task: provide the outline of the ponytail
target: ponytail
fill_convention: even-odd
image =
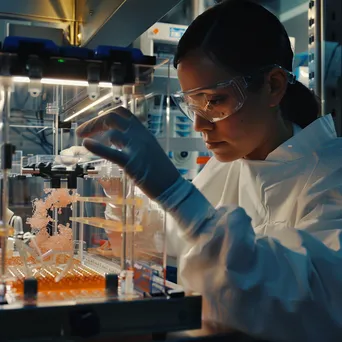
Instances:
[[[313,92],[301,83],[297,81],[295,84],[289,84],[286,92],[280,104],[281,111],[284,118],[296,124],[302,128],[304,128],[310,124],[317,119],[320,114],[320,107],[319,102]]]

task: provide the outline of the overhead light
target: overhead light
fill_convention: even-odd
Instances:
[[[99,87],[102,88],[112,88],[113,86],[113,84],[109,82],[99,82]]]
[[[63,121],[69,121],[83,113],[97,105],[105,101],[113,96],[113,95],[114,94],[110,93],[106,95],[93,102],[79,111],[75,113]],[[98,114],[98,116],[101,116],[107,114],[112,111],[121,106],[122,106],[122,102],[117,103],[113,104],[113,107],[107,108],[103,110],[101,110]],[[152,98],[155,94],[153,93],[148,93],[144,98],[145,100],[148,99]],[[129,102],[128,100],[128,104],[132,103],[131,99]]]
[[[13,76],[15,77],[12,77],[13,82],[16,83],[29,83],[30,81],[29,77]]]
[[[89,84],[87,81],[73,80],[60,79],[48,78],[43,78],[40,80],[41,84],[54,85],[76,86],[85,87],[89,86]],[[12,79],[14,83],[30,83],[30,77],[14,76]],[[113,87],[112,83],[110,82],[99,82],[99,87],[102,88],[109,88]]]
[[[110,94],[107,94],[95,101],[83,108],[69,117],[64,120],[65,122],[68,121],[69,121],[80,115],[90,109],[100,104],[113,96],[112,93],[108,93]]]
[[[53,79],[51,78],[42,78],[41,81],[42,84],[58,85],[73,86],[87,87],[90,84],[86,81],[74,80]]]

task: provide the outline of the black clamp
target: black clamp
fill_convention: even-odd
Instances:
[[[43,74],[43,64],[41,59],[37,56],[30,56],[27,61],[26,66],[28,73],[28,77],[31,79],[35,79],[39,80],[42,78]]]
[[[101,78],[101,64],[97,63],[92,63],[88,65],[87,70],[87,80],[89,84],[94,83],[99,83]]]
[[[161,298],[161,297],[169,299],[174,298],[183,298],[185,295],[184,291],[180,290],[166,289],[165,291],[155,292],[149,292],[151,293],[145,292],[143,294],[144,298]]]
[[[37,279],[33,278],[28,278],[24,280],[24,304],[27,305],[35,305],[36,303],[38,292],[38,283]]]
[[[116,298],[118,295],[119,278],[117,274],[106,274],[106,279],[105,277],[106,283],[106,293],[107,297],[112,298]]]
[[[38,169],[39,173],[32,175],[39,176],[45,179],[49,179],[51,183],[51,188],[61,188],[61,179],[67,179],[68,189],[77,189],[77,178],[83,178],[86,174],[84,170],[81,166],[77,165],[74,170],[67,170],[64,167],[52,169],[52,163],[46,164],[42,163],[38,165],[31,165],[34,169],[34,170]]]
[[[3,152],[4,158],[2,161],[2,168],[4,169],[8,169],[8,170],[12,168],[12,160],[13,154],[14,154],[16,149],[14,145],[7,143],[6,142],[3,146]]]
[[[107,72],[110,74],[110,82],[114,85],[121,86],[125,84],[135,84],[135,68],[131,52],[129,51],[118,51],[112,50],[114,51],[110,51],[109,57],[106,62],[108,68]]]
[[[72,122],[70,121],[64,122],[66,121],[59,121],[58,123],[58,127],[59,129],[63,129],[70,130],[72,125]]]

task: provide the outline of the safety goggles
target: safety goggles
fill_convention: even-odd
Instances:
[[[271,65],[260,70],[252,76],[239,76],[227,81],[220,82],[209,87],[198,88],[183,92],[178,92],[172,95],[172,98],[179,108],[190,120],[194,121],[195,116],[197,115],[213,123],[220,121],[232,115],[242,108],[247,98],[247,89],[257,77],[274,68],[278,68],[284,70],[287,75],[289,83],[294,84],[296,80],[294,75],[292,73],[278,65]]]

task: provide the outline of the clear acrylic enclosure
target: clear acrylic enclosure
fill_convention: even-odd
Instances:
[[[8,238],[1,238],[2,256],[1,274],[7,285],[7,296],[12,303],[23,298],[25,279],[34,278],[38,279],[38,300],[45,301],[67,300],[104,297],[106,292],[106,274],[118,274],[119,284],[117,296],[132,298],[147,292],[151,293],[164,291],[166,267],[165,232],[165,213],[158,205],[146,197],[117,166],[88,153],[82,146],[75,133],[75,128],[88,119],[108,113],[114,108],[121,105],[127,107],[147,125],[147,100],[153,90],[153,68],[146,66],[136,66],[136,79],[134,84],[113,87],[111,83],[102,83],[95,87],[88,86],[88,82],[77,80],[63,80],[43,79],[37,83],[25,77],[0,78],[0,85],[10,83],[11,95],[8,99],[9,119],[7,127],[13,144],[20,150],[15,156],[11,169],[2,173],[2,187],[6,187],[5,179],[9,178],[11,199],[3,202],[2,211],[9,206],[15,214],[22,217],[24,225],[11,231]],[[7,216],[2,212],[1,229],[6,231],[10,228],[2,222]],[[157,65],[164,65],[168,61],[164,60]],[[2,147],[7,136],[3,135]],[[22,190],[15,190],[19,183]],[[6,123],[6,118],[2,118],[2,122]]]
[[[140,191],[116,165],[105,161],[91,162],[98,174],[83,180],[79,180],[79,193],[84,193],[77,198],[80,212],[79,217],[73,217],[72,221],[78,223],[76,231],[80,234],[77,238],[86,242],[86,246],[81,253],[85,265],[98,268],[101,272],[120,273],[124,279],[126,275],[134,277],[134,285],[137,290],[143,292],[161,291],[164,287],[165,263],[165,214],[163,210]],[[131,294],[130,284],[124,283],[127,288],[121,287],[122,293]],[[102,216],[98,214],[102,209]]]

